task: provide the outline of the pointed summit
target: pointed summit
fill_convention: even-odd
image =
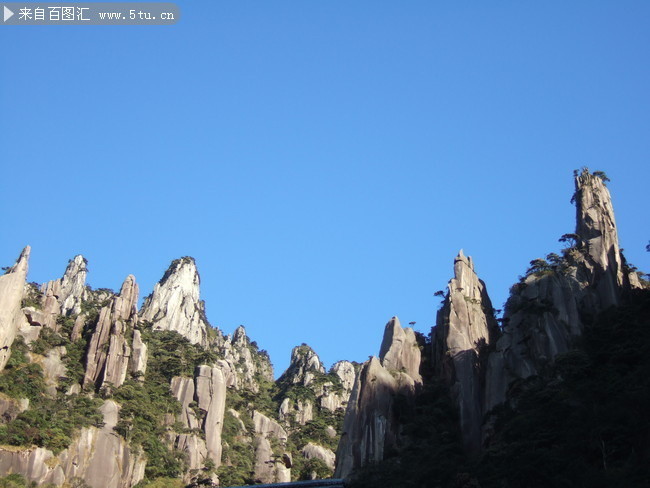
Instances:
[[[294,347],[291,354],[291,361],[289,367],[282,376],[283,379],[289,380],[289,383],[307,386],[312,382],[315,377],[315,373],[325,374],[325,369],[320,360],[319,356],[315,353],[311,347],[303,343],[302,345]]]
[[[133,275],[129,275],[124,281],[119,294],[113,297],[108,305],[101,309],[98,320],[91,337],[86,355],[86,369],[83,383],[86,387],[93,385],[98,390],[106,384],[117,387],[123,384],[126,378],[130,362],[132,366],[132,372],[138,371],[144,372],[146,365],[146,345],[141,344],[139,331],[133,330],[134,338],[133,345],[137,350],[138,357],[131,361],[132,350],[127,341],[125,335],[129,330],[134,329],[138,319],[136,306],[138,298],[138,286]]]
[[[43,294],[43,309],[48,313],[55,314],[59,314],[67,316],[81,313],[81,302],[87,298],[87,292],[85,284],[87,275],[87,261],[82,255],[78,255],[69,261],[63,276],[59,279],[50,281],[40,287]]]
[[[611,196],[605,184],[608,180],[604,173],[596,171],[591,173],[587,168],[583,168],[581,173],[575,177],[576,227],[576,234],[580,240],[579,245],[584,251],[588,266],[593,267],[591,281],[595,284],[604,306],[614,305],[619,303],[622,288],[627,286],[629,279],[623,265],[624,261],[619,245],[617,230]]]
[[[438,323],[441,327],[440,331],[446,343],[446,349],[453,355],[466,350],[478,350],[478,344],[482,342],[491,343],[491,336],[498,327],[491,314],[492,306],[484,282],[479,279],[474,269],[474,264],[471,257],[465,257],[462,250],[454,260],[454,277],[448,282],[448,291],[444,306],[438,318]]]
[[[477,453],[480,447],[481,438],[483,385],[485,372],[481,370],[479,358],[481,345],[493,342],[499,328],[492,313],[492,305],[483,282],[477,277],[471,257],[465,257],[462,250],[454,260],[454,277],[449,282],[447,295],[442,308],[438,313],[433,345],[436,371],[449,384],[452,396],[458,408],[462,435],[465,447],[471,453]]]
[[[204,310],[204,305],[200,298],[199,290],[200,280],[194,259],[190,257],[184,257],[173,261],[161,279],[155,286],[152,294],[146,298],[141,310],[141,318],[152,322],[155,330],[173,330],[181,334],[193,343],[207,345],[207,330],[208,326]]]
[[[605,184],[606,176],[600,172],[591,173],[586,167],[575,179],[576,223],[576,233],[587,247],[587,251],[594,261],[600,265],[604,271],[613,266],[616,272],[620,271],[620,251],[614,212],[610,193]],[[622,279],[618,284],[622,284]]]
[[[422,381],[419,371],[421,359],[421,355],[415,334],[412,328],[402,328],[398,318],[394,315],[385,326],[383,339],[380,349],[379,358],[383,366],[389,370],[398,371],[404,371],[417,383],[421,383]]]

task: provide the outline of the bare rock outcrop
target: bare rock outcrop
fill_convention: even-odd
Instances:
[[[274,381],[273,370],[269,356],[263,351],[258,351],[255,343],[251,342],[244,327],[239,325],[232,335],[225,338],[220,337],[220,332],[216,328],[217,336],[213,346],[219,351],[223,358],[222,368],[225,372],[225,364],[234,374],[229,377],[228,386],[237,389],[247,389],[255,392],[259,392],[258,376],[269,382]]]
[[[129,488],[138,483],[144,476],[146,461],[142,455],[132,451],[125,440],[120,437],[114,430],[119,418],[119,405],[111,400],[107,400],[101,408],[105,425],[100,429],[92,427],[82,429],[79,436],[70,447],[61,453],[58,458],[67,480],[74,478],[81,478],[92,488]]]
[[[7,446],[0,447],[0,476],[12,473],[18,473],[37,485],[52,484],[59,486],[76,478],[82,479],[90,488],[131,488],[143,478],[146,462],[142,455],[132,452],[127,443],[113,430],[119,418],[119,405],[111,400],[107,400],[101,408],[105,425],[100,429],[93,427],[83,428],[68,448],[56,456],[49,450],[42,448],[15,448]]]
[[[27,245],[21,253],[17,261],[4,275],[0,276],[0,371],[3,370],[9,358],[11,346],[19,329],[28,326],[27,320],[21,309],[22,301],[28,268],[28,262],[31,248]]]
[[[204,303],[200,299],[200,279],[194,259],[190,257],[184,257],[173,261],[161,279],[155,286],[152,294],[145,299],[140,315],[143,320],[151,321],[155,330],[170,330],[175,331],[188,339],[192,343],[206,346],[208,342],[207,330],[209,326],[206,319]]]
[[[109,304],[101,309],[98,320],[88,346],[84,387],[92,385],[98,390],[103,386],[109,384],[114,387],[118,387],[124,383],[131,363],[132,368],[143,366],[144,359],[141,354],[146,347],[139,346],[140,355],[137,366],[131,360],[131,349],[125,336],[126,333],[137,333],[134,329],[138,319],[136,306],[138,298],[138,286],[133,275],[129,275],[125,280],[118,295],[112,298]]]
[[[310,442],[304,446],[302,450],[302,454],[305,459],[310,459],[314,458],[322,460],[332,471],[335,469],[335,462],[336,456],[334,452],[320,445]]]
[[[398,395],[403,396],[406,400],[413,399],[421,379],[419,372],[420,352],[414,332],[400,331],[396,328],[400,328],[398,317],[393,317],[385,328],[381,351],[381,360],[374,357],[364,363],[355,381],[345,415],[343,431],[336,454],[336,464],[335,477],[346,477],[355,469],[369,463],[382,461],[386,452],[401,445],[400,427],[397,417],[408,412],[399,412],[395,399]],[[415,362],[416,357],[418,361],[417,368]]]
[[[43,448],[12,448],[8,446],[0,447],[0,476],[5,476],[12,473],[18,473],[25,477],[28,481],[33,482],[39,485],[51,483],[55,485],[62,485],[66,478],[62,468],[59,464],[58,460],[51,451]]]
[[[197,369],[195,380],[195,391],[198,407],[205,412],[202,429],[205,433],[205,439],[208,456],[214,461],[216,466],[221,465],[221,456],[222,452],[221,437],[225,409],[226,389],[226,384],[227,380],[219,367],[213,367],[202,365]]]
[[[454,261],[454,277],[450,280],[444,303],[437,316],[437,325],[432,334],[434,351],[434,365],[439,376],[445,380],[450,387],[452,398],[458,407],[461,431],[465,448],[469,453],[477,454],[481,445],[481,430],[483,419],[485,369],[481,365],[480,356],[488,354],[485,346],[495,341],[498,335],[498,326],[485,285],[476,275],[471,257],[465,257],[461,249]]]
[[[385,327],[385,331],[380,349],[379,357],[383,366],[389,370],[406,372],[416,383],[421,383],[422,381],[419,371],[421,359],[421,354],[413,328],[402,328],[398,317],[392,317]]]
[[[81,255],[76,255],[69,263],[62,278],[54,280],[42,285],[41,290],[43,294],[43,300],[42,307],[45,314],[59,314],[66,316],[74,314],[79,314],[81,311],[81,302],[87,298],[87,290],[85,285],[87,274],[87,260]]]
[[[254,411],[252,418],[254,426],[255,437],[253,442],[255,452],[254,475],[256,482],[267,483],[278,483],[291,481],[291,473],[292,459],[290,454],[285,450],[288,434],[280,424],[259,412]]]
[[[193,378],[185,377],[173,377],[171,383],[171,389],[174,396],[181,404],[182,408],[181,412],[177,417],[185,429],[197,430],[202,428],[194,410],[190,406],[195,400],[195,384]],[[206,444],[204,439],[199,434],[187,434],[183,433],[176,436],[175,443],[175,447],[187,455],[188,469],[195,470],[202,468],[208,455]]]

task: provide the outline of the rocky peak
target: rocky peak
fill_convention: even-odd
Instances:
[[[441,333],[436,336],[444,338],[444,347],[452,356],[464,351],[473,350],[477,351],[481,343],[489,344],[494,338],[498,327],[492,313],[492,305],[486,290],[484,282],[477,277],[471,257],[465,257],[462,249],[454,261],[454,277],[448,282],[448,291],[444,305],[438,318],[438,325],[442,328]]]
[[[443,306],[438,313],[436,328],[433,335],[434,360],[436,371],[449,385],[452,397],[458,409],[462,436],[466,450],[470,453],[477,453],[480,447],[484,397],[483,389],[485,372],[481,367],[479,357],[487,351],[481,351],[481,345],[493,342],[498,334],[498,327],[485,285],[477,276],[471,257],[465,257],[462,250],[454,260],[454,277],[449,281],[448,290]]]
[[[587,251],[594,261],[605,270],[611,266],[620,272],[620,253],[617,230],[611,196],[603,178],[598,172],[592,173],[585,167],[575,179],[576,225],[576,233],[587,247]],[[622,284],[622,279],[618,284]]]
[[[61,311],[62,315],[77,314],[81,312],[81,302],[85,295],[86,291],[85,286],[87,274],[87,260],[81,255],[77,255],[69,262],[65,272],[61,280]]]
[[[316,373],[325,374],[325,369],[318,356],[308,344],[303,344],[293,348],[291,356],[291,361],[287,370],[283,376],[288,379],[294,384],[300,384],[307,387],[313,380]]]
[[[526,278],[513,286],[504,313],[504,333],[498,341],[495,352],[490,355],[488,365],[486,406],[488,410],[505,400],[508,384],[518,378],[525,378],[538,373],[558,355],[567,352],[573,347],[575,339],[582,334],[584,312],[592,315],[612,305],[618,305],[633,283],[632,278],[639,278],[624,266],[624,259],[620,250],[611,196],[605,184],[606,178],[603,172],[591,172],[586,168],[575,174],[575,193],[572,200],[576,205],[576,232],[570,238],[576,241],[574,246],[564,249],[561,261],[550,265],[541,260],[532,261],[531,265],[539,261],[546,265],[541,270],[532,268]]]
[[[420,384],[422,380],[419,371],[421,359],[421,354],[415,333],[412,328],[402,328],[398,317],[392,317],[386,325],[379,355],[382,365],[389,370],[406,372],[414,380]]]
[[[88,294],[85,284],[88,270],[87,267],[87,261],[82,255],[78,255],[69,261],[62,278],[48,282],[41,287],[43,294],[43,309],[48,313],[61,314],[66,316],[81,313],[81,302],[86,299]]]
[[[153,322],[154,330],[174,330],[196,344],[207,345],[207,330],[209,326],[205,316],[204,305],[200,298],[199,290],[200,280],[194,259],[190,257],[184,257],[173,261],[161,279],[155,286],[152,294],[146,298],[141,310],[141,319]]]
[[[236,389],[248,389],[254,392],[259,392],[258,378],[260,377],[273,382],[273,371],[270,359],[266,353],[257,349],[257,345],[248,338],[245,327],[240,324],[234,332],[225,339],[217,328],[217,333],[221,339],[213,342],[213,347],[219,350],[223,358],[223,361],[233,373],[229,378],[228,387],[232,386]]]
[[[8,269],[4,275],[0,276],[0,371],[3,369],[10,356],[10,348],[15,338],[17,331],[28,322],[21,310],[21,304],[23,296],[28,268],[28,263],[31,249],[30,246],[26,246],[13,266]]]
[[[248,338],[245,327],[243,325],[239,325],[234,332],[230,342],[234,345],[245,346],[249,343]]]
[[[332,366],[331,371],[337,375],[340,379],[343,387],[345,391],[350,392],[353,388],[356,375],[356,371],[354,365],[350,361],[342,360],[344,361],[339,361]]]
[[[575,177],[576,233],[579,242],[577,244],[587,259],[583,266],[587,269],[590,283],[596,287],[602,307],[619,304],[623,287],[638,283],[638,276],[634,273],[628,271],[624,265],[625,261],[620,249],[611,195],[605,184],[606,176],[601,172],[590,173],[587,168],[583,168],[582,172]]]
[[[138,318],[136,307],[138,296],[138,286],[133,275],[129,275],[124,281],[119,294],[113,297],[108,305],[101,309],[98,320],[88,346],[84,386],[88,387],[92,385],[98,389],[107,384],[113,387],[118,387],[125,381],[130,365],[132,373],[138,372],[144,373],[146,366],[146,345],[142,343],[139,331],[135,330]],[[137,358],[131,358],[132,351],[125,336],[130,330],[134,337],[133,345],[137,350]]]

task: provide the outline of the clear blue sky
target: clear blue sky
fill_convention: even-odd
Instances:
[[[583,165],[608,172],[622,244],[630,261],[646,271],[650,270],[648,185],[650,170],[650,3],[646,1],[409,1],[194,1],[180,2],[182,21],[174,27],[0,27],[0,208],[3,216],[0,263],[10,265],[26,243],[33,247],[29,280],[41,282],[61,276],[69,258],[80,252],[89,259],[91,286],[118,288],[127,274],[134,273],[145,296],[173,259],[187,254],[196,257],[209,320],[228,334],[243,323],[254,341],[270,352],[278,375],[287,366],[292,346],[305,342],[313,346],[328,366],[340,358],[361,361],[378,352],[384,325],[393,314],[428,333],[440,301],[432,295],[451,278],[453,258],[461,247],[473,257],[497,308],[530,260],[561,248],[557,237],[574,229],[572,170]]]

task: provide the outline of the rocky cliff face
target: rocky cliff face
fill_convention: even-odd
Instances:
[[[22,301],[28,268],[28,263],[30,252],[30,247],[26,245],[15,264],[2,276],[0,276],[0,371],[5,367],[10,355],[10,349],[13,342],[19,329],[27,326],[27,321],[21,309]]]
[[[58,487],[67,481],[80,480],[92,488],[129,488],[138,483],[144,476],[145,460],[142,456],[131,451],[126,442],[113,431],[119,419],[119,405],[111,400],[105,402],[101,409],[104,419],[104,427],[100,429],[93,427],[83,429],[68,448],[56,456],[50,450],[42,448],[14,448],[7,446],[0,447],[0,473],[19,473],[28,480],[39,485],[52,483]]]
[[[584,328],[583,317],[593,315],[611,305],[618,305],[631,288],[638,286],[638,276],[624,266],[625,260],[620,250],[611,197],[601,177],[585,169],[575,178],[576,232],[567,238],[574,241],[573,246],[563,250],[563,257],[549,255],[549,262],[540,259],[532,262],[528,275],[513,287],[505,309],[503,334],[496,345],[496,350],[489,358],[487,381],[486,410],[490,409],[504,401],[508,384],[515,379],[537,374],[558,355],[568,351]]]
[[[209,326],[205,317],[204,305],[200,298],[199,290],[200,280],[194,259],[189,257],[183,257],[172,262],[162,278],[155,286],[152,294],[146,298],[140,312],[140,318],[152,322],[155,330],[172,330],[177,332],[193,343],[207,346],[207,331]]]
[[[419,371],[421,355],[415,334],[412,329],[402,329],[396,316],[386,324],[379,359],[373,357],[363,364],[355,382],[346,411],[342,434],[336,455],[336,466],[335,477],[348,477],[353,470],[370,463],[382,461],[386,452],[399,446],[401,442],[399,415],[405,415],[406,411],[400,411],[414,396],[422,380]],[[397,396],[402,397],[406,402],[395,403]]]
[[[471,257],[465,257],[461,249],[454,261],[454,278],[450,280],[443,306],[438,313],[436,327],[433,332],[434,364],[437,373],[450,387],[453,399],[458,408],[461,429],[465,447],[469,452],[476,453],[480,450],[484,399],[485,369],[481,366],[480,356],[488,354],[486,346],[497,340],[498,326],[485,285],[476,275]]]
[[[255,438],[254,443],[255,453],[254,476],[255,482],[262,483],[286,482],[291,481],[291,473],[292,461],[290,453],[286,449],[286,443],[288,439],[288,435],[284,428],[277,422],[264,415],[256,411],[253,414],[253,419]]]

